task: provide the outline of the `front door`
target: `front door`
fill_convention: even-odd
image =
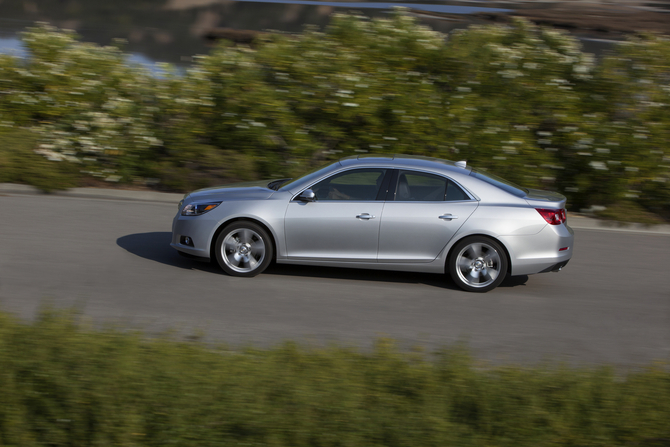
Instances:
[[[380,223],[384,202],[376,198],[387,170],[366,168],[350,170],[338,173],[311,186],[316,195],[315,202],[303,202],[295,200],[289,203],[285,217],[285,232],[288,258],[293,259],[328,260],[375,262],[377,257]]]

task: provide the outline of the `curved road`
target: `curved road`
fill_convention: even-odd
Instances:
[[[429,349],[466,340],[479,358],[497,362],[534,362],[546,359],[583,363],[641,364],[656,359],[670,360],[670,236],[597,230],[576,230],[576,249],[572,261],[562,272],[510,279],[494,291],[484,295],[464,293],[442,276],[420,274],[274,265],[261,276],[251,279],[227,277],[216,267],[182,258],[169,246],[171,222],[176,204],[34,195],[1,195],[0,200],[0,308],[30,319],[44,301],[59,307],[77,305],[96,322],[118,322],[154,332],[172,328],[186,335],[203,331],[209,339],[234,344],[270,345],[289,339],[319,344],[331,341],[368,348],[379,335],[395,338],[403,348],[421,344]]]

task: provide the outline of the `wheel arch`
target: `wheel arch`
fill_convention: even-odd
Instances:
[[[209,247],[210,259],[215,261],[216,257],[215,248],[218,237],[225,227],[234,222],[246,221],[251,222],[260,226],[267,232],[271,240],[273,251],[273,257],[272,262],[276,261],[277,253],[277,242],[274,234],[265,223],[257,219],[249,217],[235,217],[221,223],[213,234]]]
[[[474,233],[465,235],[452,242],[444,262],[444,267],[445,273],[449,273],[449,260],[450,260],[455,247],[463,240],[472,237],[481,237],[493,240],[500,245],[503,249],[506,257],[507,263],[507,275],[511,275],[512,269],[512,263],[510,254],[508,249],[504,242],[500,240],[500,239],[489,234],[481,233]]]

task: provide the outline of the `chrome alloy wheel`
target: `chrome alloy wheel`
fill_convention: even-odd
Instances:
[[[227,267],[236,272],[243,273],[248,273],[252,272],[262,265],[266,255],[266,246],[262,237],[254,230],[247,228],[236,228],[228,233],[225,237],[221,246],[221,257]]]
[[[501,255],[493,246],[483,242],[475,242],[467,245],[458,253],[456,260],[456,271],[460,280],[467,285],[474,288],[484,288],[489,286],[494,283],[500,274],[502,267]]]

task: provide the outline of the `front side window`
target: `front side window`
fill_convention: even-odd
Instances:
[[[398,177],[395,196],[395,201],[453,201],[470,200],[467,194],[459,187],[454,183],[446,178],[436,175],[426,173],[409,171],[401,171]]]
[[[360,201],[375,201],[386,172],[386,169],[357,169],[337,174],[322,181],[312,186],[317,201],[341,200]]]

